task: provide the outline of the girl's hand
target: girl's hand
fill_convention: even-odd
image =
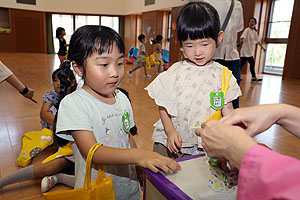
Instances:
[[[167,133],[167,147],[170,152],[173,153],[177,154],[181,149],[182,147],[182,140],[180,135],[177,131],[173,130],[173,131]]]
[[[176,172],[180,170],[181,170],[181,168],[179,164],[174,160],[170,158],[163,156],[155,152],[139,149],[139,154],[137,159],[137,164],[145,168],[147,168],[151,170],[151,171],[155,173],[159,172],[159,170],[161,170],[166,173],[170,173],[171,171]]]

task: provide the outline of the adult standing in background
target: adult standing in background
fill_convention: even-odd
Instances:
[[[21,94],[25,97],[31,100],[36,103],[38,103],[33,99],[32,99],[34,94],[34,90],[31,89],[26,87],[18,78],[15,74],[13,74],[9,68],[7,68],[0,60],[0,83],[4,81],[6,81],[11,85],[17,89],[20,93]]]
[[[223,40],[217,48],[215,53],[214,60],[227,67],[231,70],[234,76],[237,80],[237,83],[240,84],[240,70],[241,66],[239,53],[237,49],[237,33],[243,30],[244,26],[243,13],[242,5],[240,1],[236,0],[203,0],[209,3],[218,11],[220,19],[221,24],[223,25],[232,3],[233,3],[233,8],[227,25],[224,31],[224,35]],[[239,108],[239,98],[232,102],[234,108]]]

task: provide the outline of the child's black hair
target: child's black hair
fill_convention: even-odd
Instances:
[[[252,18],[255,22],[256,25],[257,23],[257,22],[256,18],[252,17],[248,19],[248,21],[249,23]]]
[[[86,59],[96,52],[100,55],[104,53],[112,53],[113,43],[115,43],[118,48],[119,52],[123,54],[125,53],[125,46],[123,41],[119,34],[111,28],[105,26],[95,25],[87,25],[79,28],[72,34],[69,45],[68,56],[68,61],[75,61],[77,65],[83,68],[83,77],[85,77],[85,73],[86,69],[85,70]]]
[[[140,34],[138,37],[138,39],[141,43],[144,38],[145,40],[145,35],[144,34]]]
[[[52,72],[52,80],[54,83],[55,79],[55,78],[57,74],[60,70],[60,68],[56,69],[56,70]]]
[[[205,2],[189,2],[182,8],[177,18],[176,28],[177,32],[177,37],[181,45],[183,41],[189,39],[193,40],[207,38],[211,38],[215,40],[217,45],[218,35],[220,31],[220,21],[218,13],[214,7],[209,4]]]
[[[64,30],[65,32],[65,29],[61,27],[58,27],[56,30],[56,38],[59,39],[61,38],[61,35]]]
[[[163,36],[161,35],[157,35],[155,40],[157,41],[155,42],[160,42],[163,38]]]
[[[152,41],[152,44],[155,44],[160,42],[163,38],[163,36],[161,35],[157,35],[155,39],[150,41]]]
[[[77,85],[76,83],[76,79],[74,73],[71,69],[71,65],[66,63],[62,66],[61,64],[61,68],[56,69],[52,74],[52,80],[54,81],[56,75],[60,82],[60,87],[59,100],[57,104],[55,106],[57,109],[58,111],[59,107],[59,104],[61,101],[67,94],[72,92],[76,90]],[[55,143],[59,145],[59,146],[63,146],[67,144],[70,141],[61,138],[56,135],[55,133],[56,129],[57,115],[56,113],[54,120],[53,131],[53,136]],[[73,85],[71,84],[74,83]]]

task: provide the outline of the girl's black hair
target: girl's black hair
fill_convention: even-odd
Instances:
[[[61,27],[58,27],[56,30],[56,38],[59,39],[60,39],[62,31],[65,31],[65,29]]]
[[[71,69],[71,62],[66,60],[62,63],[61,67],[56,70],[52,73],[52,79],[54,79],[56,75],[57,77],[60,81],[60,87],[59,100],[57,104],[55,106],[57,109],[58,111],[59,107],[59,104],[64,97],[69,93],[71,93],[76,90],[77,85],[76,80],[74,73]],[[55,134],[56,130],[57,114],[55,116],[53,128],[53,136],[55,143],[59,145],[59,146],[63,146],[67,144],[70,141],[61,138],[59,137]],[[73,86],[72,84],[73,82]]]
[[[97,25],[87,25],[79,28],[72,34],[69,45],[68,56],[68,60],[77,62],[75,63],[83,68],[83,78],[85,75],[85,71],[86,71],[85,67],[86,59],[96,52],[100,55],[104,53],[112,53],[113,43],[115,43],[118,48],[119,52],[123,54],[125,53],[125,46],[123,41],[119,34],[111,28],[103,26]]]
[[[257,22],[256,18],[252,17],[248,19],[248,21],[249,23],[252,18],[255,22],[256,25],[257,23]]]
[[[163,36],[161,35],[157,35],[155,39],[153,41],[152,39],[152,44],[155,44],[159,42],[163,39]]]
[[[176,27],[177,33],[177,37],[181,45],[183,41],[188,39],[195,40],[197,39],[210,38],[214,39],[217,45],[218,35],[220,31],[220,21],[218,13],[214,7],[209,4],[205,2],[189,2],[182,8],[177,19]]]

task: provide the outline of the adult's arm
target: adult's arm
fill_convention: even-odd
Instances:
[[[27,88],[18,78],[15,74],[13,74],[7,78],[6,81],[11,85],[16,88],[19,92],[21,92],[26,88]],[[25,94],[21,94],[25,97],[32,100],[34,94],[34,90],[33,90],[29,88],[28,87],[28,90]]]
[[[220,121],[230,125],[239,125],[246,128],[247,135],[254,136],[268,129],[274,124],[278,124],[285,129],[295,136],[300,138],[300,108],[293,106],[285,104],[264,104],[266,105],[252,106],[254,107],[241,108],[234,110],[231,114],[220,119]]]
[[[26,87],[18,78],[17,76],[10,71],[8,67],[6,67],[0,60],[0,82],[5,81],[6,81],[11,85],[16,88],[19,92],[21,92],[23,91],[27,93],[21,94],[25,97],[32,100],[32,101],[36,102],[36,101],[32,99],[32,98],[34,94],[34,90],[31,89]],[[28,89],[25,89],[26,88]]]
[[[260,145],[255,145],[249,148],[244,157],[240,168],[238,180],[238,194],[237,199],[247,199],[251,200],[264,199],[299,199],[300,195],[300,161],[296,159],[286,156],[280,154]]]

